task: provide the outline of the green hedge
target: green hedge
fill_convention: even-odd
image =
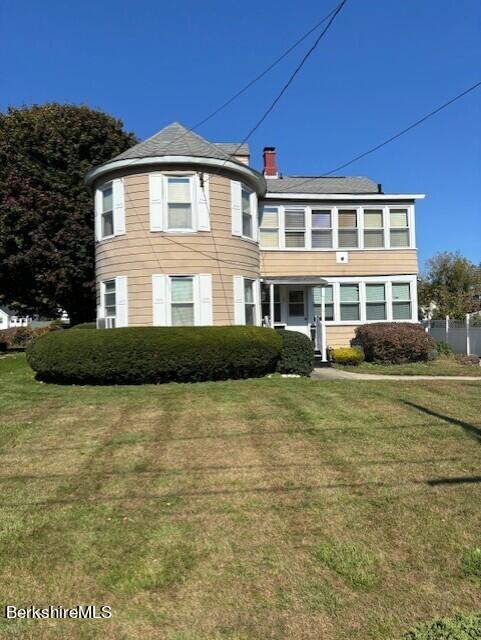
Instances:
[[[86,323],[81,323],[77,325],[72,326],[71,328],[74,329],[96,329],[96,322],[84,322]]]
[[[459,614],[452,618],[439,619],[429,623],[420,625],[414,629],[403,634],[402,640],[481,640],[481,614],[469,615]]]
[[[295,331],[279,330],[278,333],[282,340],[282,350],[277,365],[277,371],[286,374],[296,374],[305,376],[309,376],[313,369],[314,351],[312,341],[304,334]]]
[[[133,384],[171,382],[187,382],[255,377],[274,371],[281,352],[282,338],[272,329],[257,327],[232,326],[228,327],[153,327],[123,328],[94,331],[87,329],[49,333],[32,343],[27,350],[27,361],[41,379],[48,381],[85,384]]]

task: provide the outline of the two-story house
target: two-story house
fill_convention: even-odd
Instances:
[[[317,348],[325,355],[326,346],[347,346],[357,325],[368,322],[391,321],[417,321],[416,277],[418,272],[415,233],[415,200],[424,195],[383,193],[381,186],[364,177],[286,177],[277,171],[275,148],[264,148],[264,168],[262,174],[249,165],[249,147],[233,143],[211,143],[176,122],[104,164],[91,170],[85,180],[95,192],[96,269],[98,288],[98,325],[102,327],[258,324],[301,331],[315,338]]]

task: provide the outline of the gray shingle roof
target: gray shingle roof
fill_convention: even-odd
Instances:
[[[223,160],[230,160],[230,154],[239,146],[234,143],[222,143],[218,145],[209,142],[199,135],[188,129],[179,123],[174,122],[147,139],[139,143],[112,159],[112,161],[127,159],[135,159],[147,157],[168,155],[202,157],[213,158]]]
[[[235,152],[236,155],[245,156],[249,156],[250,154],[249,145],[244,143],[243,144],[237,143],[218,143],[218,141],[215,145],[221,148],[224,152],[228,154],[232,154]]]
[[[267,192],[282,193],[335,194],[350,194],[379,193],[378,189],[378,185],[366,177],[338,177],[334,176],[330,177],[302,176],[285,176],[278,179],[266,178],[267,188]]]

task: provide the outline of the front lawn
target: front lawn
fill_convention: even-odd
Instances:
[[[25,639],[178,640],[394,640],[417,622],[480,609],[477,547],[481,547],[479,505],[481,448],[481,398],[479,382],[351,381],[270,378],[189,385],[94,387],[49,385],[35,382],[21,354],[0,359],[0,482],[0,586],[2,603],[23,606],[94,604],[113,606],[111,620],[0,620],[0,637]]]
[[[441,376],[472,376],[481,377],[481,366],[460,364],[453,358],[448,358],[442,357],[432,361],[402,364],[377,364],[364,362],[356,366],[340,365],[336,364],[334,368],[359,373],[390,375],[418,375]]]

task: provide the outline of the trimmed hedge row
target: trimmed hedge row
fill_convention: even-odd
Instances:
[[[285,374],[296,374],[305,376],[309,376],[313,369],[314,355],[314,350],[312,342],[306,335],[296,331],[280,330],[278,332],[282,340],[282,349],[277,364],[277,372]]]
[[[255,377],[275,371],[281,353],[283,340],[277,332],[271,329],[247,326],[226,327],[147,327],[100,330],[81,329],[47,334],[30,345],[27,351],[27,361],[41,379],[48,381],[85,384],[133,384],[171,382],[187,382]]]
[[[356,328],[353,344],[362,347],[366,361],[372,362],[398,364],[412,362],[427,361],[436,348],[435,342],[431,336],[425,332],[421,325],[412,323],[394,323],[387,322],[362,325]]]

